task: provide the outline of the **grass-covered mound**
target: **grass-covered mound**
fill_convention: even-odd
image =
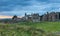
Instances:
[[[28,26],[24,25],[26,26],[18,25],[15,24],[13,25],[8,24],[10,25],[5,24],[4,25],[0,25],[0,36],[41,36],[45,35],[45,31],[44,31],[40,29],[35,28]]]
[[[59,32],[60,30],[60,22],[40,22],[36,23],[30,22],[22,22],[18,23],[14,23],[10,24],[6,23],[8,24],[0,23],[0,36],[55,36],[57,35],[52,33],[57,32]]]

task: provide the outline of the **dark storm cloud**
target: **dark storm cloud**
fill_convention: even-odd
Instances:
[[[29,6],[31,4],[28,2],[32,0],[0,0],[0,11],[12,11],[14,9],[12,8],[16,8],[14,7],[19,5],[21,7],[25,6]]]
[[[16,14],[16,15],[24,15],[25,11],[26,13],[41,13],[41,14],[46,13],[47,11],[60,11],[60,0],[0,0],[0,15],[15,15]],[[7,13],[7,12],[9,12]],[[43,13],[42,12],[43,12]]]

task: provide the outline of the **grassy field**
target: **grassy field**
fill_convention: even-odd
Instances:
[[[52,36],[52,34],[51,33],[53,33],[53,32],[60,32],[60,22],[38,22],[38,23],[32,23],[32,22],[20,22],[20,23],[12,23],[12,24],[8,24],[7,22],[5,25],[4,23],[0,23],[0,36]],[[47,33],[49,33],[48,35]],[[51,35],[50,34],[51,34]]]

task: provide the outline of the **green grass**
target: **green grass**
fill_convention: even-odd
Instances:
[[[33,36],[38,35],[36,36],[42,36],[43,34],[44,33],[46,34],[48,32],[60,32],[60,22],[40,22],[36,23],[35,21],[35,23],[31,22],[22,22],[18,23],[10,24],[6,23],[8,24],[0,23],[0,36]],[[41,30],[40,29],[43,31],[46,31],[44,32],[42,33],[41,31],[37,31],[37,29]],[[38,33],[39,34],[37,34],[37,33]]]
[[[48,32],[53,32],[60,31],[60,22],[41,22],[35,23],[29,22],[25,23],[27,22],[23,23],[18,23],[18,25],[24,25],[34,27],[40,29],[42,29]]]

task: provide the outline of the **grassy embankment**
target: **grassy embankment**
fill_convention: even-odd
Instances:
[[[19,22],[21,23],[8,24],[6,24],[0,23],[0,36],[46,36],[44,35],[48,36],[47,32],[48,33],[52,35],[51,36],[53,35],[51,33],[55,32],[59,32],[60,30],[60,22],[40,22],[36,23],[28,22]]]

